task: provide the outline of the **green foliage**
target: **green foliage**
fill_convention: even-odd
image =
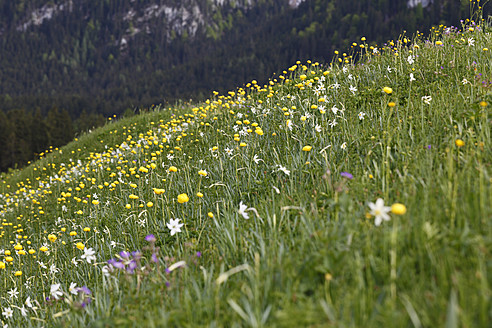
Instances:
[[[460,29],[433,28],[431,38],[402,36],[382,47],[371,49],[366,40],[345,55],[339,54],[330,65],[300,61],[264,85],[254,81],[224,95],[217,93],[203,103],[192,104],[181,102],[171,107],[155,106],[145,113],[113,121],[55,151],[24,169],[2,177],[0,184],[0,250],[0,286],[5,295],[0,300],[2,325],[29,327],[108,327],[203,327],[303,327],[308,326],[363,327],[449,326],[486,327],[492,320],[490,299],[491,289],[492,210],[490,110],[492,103],[492,40],[490,23],[469,24]],[[72,284],[88,287],[92,293],[82,290],[68,290]],[[52,110],[52,119],[64,117],[60,111]],[[177,233],[175,218],[183,224]]]

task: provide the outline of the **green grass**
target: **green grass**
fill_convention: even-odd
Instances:
[[[0,182],[1,200],[0,261],[7,266],[0,270],[0,321],[9,327],[174,327],[485,327],[491,322],[492,216],[491,168],[492,38],[490,25],[484,22],[473,30],[433,30],[431,39],[402,37],[375,53],[366,43],[356,46],[360,60],[356,65],[348,55],[330,64],[299,63],[265,86],[250,84],[224,96],[214,95],[207,103],[155,109],[149,113],[111,122],[56,151]],[[406,214],[388,213],[390,219],[377,226],[369,205],[381,197],[387,207],[399,202],[407,208]],[[107,273],[109,260],[137,250],[140,255],[130,255],[123,268]],[[76,243],[95,250],[95,260],[88,263]],[[168,223],[177,217],[185,224],[172,236]],[[71,283],[90,288],[91,294],[69,289]],[[187,193],[190,201],[179,204],[177,195]],[[36,253],[19,254],[16,245]],[[158,196],[152,188],[166,190]],[[393,89],[390,94],[383,92],[384,86]],[[344,177],[341,172],[349,172],[354,178]],[[144,240],[153,233],[155,242]],[[24,303],[29,296],[32,308]],[[57,283],[61,294],[55,294]]]

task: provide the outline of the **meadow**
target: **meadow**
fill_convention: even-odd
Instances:
[[[0,180],[0,321],[3,327],[445,327],[487,327],[492,321],[491,287],[492,281],[492,199],[491,182],[492,26],[477,16],[474,21],[466,20],[460,28],[440,26],[426,34],[406,35],[378,47],[363,38],[329,63],[298,62],[262,86],[254,81],[224,95],[214,92],[210,99],[200,104],[179,103],[169,109],[157,106],[133,118],[110,119],[106,125],[76,139],[65,147],[48,149],[37,162]]]

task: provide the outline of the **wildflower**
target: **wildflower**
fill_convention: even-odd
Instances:
[[[20,271],[16,271],[14,274],[14,276],[22,276],[23,272],[19,270]]]
[[[86,246],[82,243],[80,242],[79,241],[76,245],[77,248],[81,250],[83,250],[85,247]]]
[[[253,158],[253,162],[254,160],[255,164],[259,164],[260,161],[264,161],[258,157],[259,156],[255,154]]]
[[[348,172],[341,172],[340,175],[345,178],[349,179],[353,179],[353,175]]]
[[[76,295],[78,294],[77,287],[76,283],[72,282],[71,283],[69,289],[68,289],[71,294]]]
[[[182,232],[180,228],[185,224],[181,223],[179,218],[177,219],[170,219],[170,222],[166,224],[167,226],[171,231],[171,236],[172,236],[178,232]]]
[[[468,46],[474,46],[475,44],[475,40],[472,38],[468,38],[467,43],[468,41]]]
[[[344,150],[347,148],[347,143],[345,142],[343,143],[342,144],[340,147],[343,151]]]
[[[391,108],[396,106],[396,103],[391,101],[391,102],[388,103],[388,106],[391,107]]]
[[[249,219],[249,214],[245,211],[249,208],[241,201],[239,205],[239,208],[238,213],[243,216],[244,219]]]
[[[17,290],[17,288],[15,288],[11,289],[11,290],[7,292],[9,294],[10,298],[17,298],[17,297],[19,293]]]
[[[204,196],[203,193],[199,192],[197,192],[196,196],[200,198],[202,198]]]
[[[388,213],[391,209],[391,207],[385,206],[384,207],[384,203],[383,199],[379,198],[378,198],[375,203],[370,202],[369,204],[368,204],[371,210],[370,214],[375,217],[375,225],[378,226],[382,223],[383,220],[388,221],[390,220]]]
[[[149,202],[145,205],[147,205],[147,207],[150,207],[148,208],[153,207],[154,203],[153,205],[153,202]]]
[[[185,193],[181,193],[183,194],[178,195],[177,199],[178,201],[178,203],[185,203],[189,201],[189,198],[187,194]]]
[[[430,96],[424,96],[421,98],[423,102],[429,105],[430,105],[431,100],[432,102],[432,97]]]
[[[482,101],[479,103],[481,107],[485,107],[489,104],[485,101]]]
[[[215,215],[211,212],[207,212],[209,213],[207,214],[209,218],[213,218],[214,216]]]
[[[94,256],[95,252],[92,248],[86,248],[84,249],[84,253],[81,257],[81,258],[86,260],[89,264],[90,263],[94,260],[96,260],[96,257]]]
[[[392,88],[388,87],[384,87],[383,90],[386,94],[392,94],[393,91]]]
[[[62,291],[59,290],[60,286],[60,284],[53,284],[52,286],[51,284],[50,292],[51,296],[57,300],[63,295]]]
[[[97,200],[92,200],[92,204],[94,205],[98,205],[99,203],[99,201]]]
[[[166,191],[163,189],[153,188],[153,190],[156,195],[160,195],[164,193]]]
[[[415,81],[416,80],[413,73],[410,73],[410,82]]]
[[[55,242],[57,239],[57,237],[55,235],[51,234],[50,235],[49,233],[48,238],[51,242]]]
[[[366,113],[363,112],[359,112],[358,116],[359,120],[364,120]]]
[[[455,141],[455,145],[458,147],[462,147],[466,144],[465,143],[464,141],[460,139],[456,139]]]
[[[407,59],[407,61],[411,66],[414,62],[414,60],[413,56],[409,55]]]
[[[178,169],[174,166],[172,166],[169,168],[169,172],[177,172]]]
[[[349,90],[354,94],[357,92],[357,88],[351,85],[350,84]]]
[[[319,133],[320,132],[322,131],[322,127],[318,124],[316,124],[315,127],[315,131]]]
[[[312,146],[307,145],[303,147],[302,150],[302,151],[306,151],[307,152],[311,151],[312,147]]]
[[[287,175],[290,175],[290,169],[289,171],[286,167],[279,165],[278,166],[278,170],[283,172]]]
[[[30,299],[30,296],[28,296],[25,302],[25,303],[29,308],[33,308],[33,306]]]
[[[207,174],[207,171],[203,170],[201,170],[197,173],[202,176],[207,176],[208,172]]]
[[[0,269],[5,269],[6,265],[5,262],[1,261],[0,262]]]
[[[10,307],[3,309],[2,315],[6,318],[11,318],[13,315],[13,311]]]
[[[443,44],[443,42],[441,41],[436,41],[435,45],[436,44],[438,46],[442,46]]]
[[[156,237],[152,234],[150,234],[146,236],[145,239],[147,242],[154,243],[156,241]]]
[[[394,203],[391,207],[391,212],[397,215],[403,215],[405,214],[407,210],[405,205],[400,203]]]

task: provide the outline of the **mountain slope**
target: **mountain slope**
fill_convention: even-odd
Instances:
[[[266,326],[270,327],[349,326],[363,327],[450,326],[485,327],[491,322],[490,301],[492,278],[489,256],[492,245],[492,215],[490,107],[492,103],[492,27],[480,21],[458,29],[442,27],[433,30],[429,40],[420,36],[405,38],[371,49],[367,41],[357,47],[358,63],[341,54],[332,65],[300,61],[264,85],[254,81],[221,96],[218,92],[202,103],[156,108],[149,113],[114,121],[60,149],[51,149],[44,158],[0,182],[0,287],[5,295],[0,298],[0,324],[16,327],[103,327]]]

